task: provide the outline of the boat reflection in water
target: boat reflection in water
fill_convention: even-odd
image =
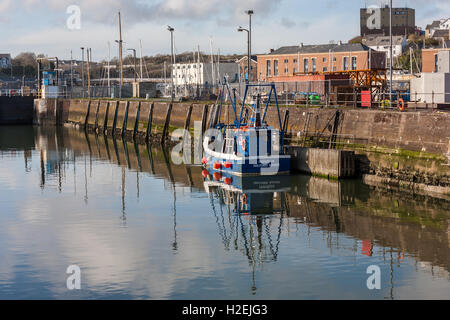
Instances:
[[[255,274],[257,267],[266,262],[277,261],[284,216],[289,216],[288,211],[287,193],[291,190],[291,176],[259,176],[247,177],[228,175],[216,172],[211,175],[207,170],[203,170],[202,174],[204,178],[204,188],[210,199],[211,205],[225,249],[229,250],[233,248],[245,254],[252,269],[252,294],[256,294],[256,288]]]
[[[206,169],[202,173],[205,179],[204,185],[205,191],[209,194],[214,193],[218,199],[235,213],[249,215],[271,214],[278,213],[282,214],[286,209],[286,193],[290,191],[290,176],[265,176],[243,177],[228,175],[216,172],[212,176]],[[279,195],[282,199],[278,207],[275,200]]]

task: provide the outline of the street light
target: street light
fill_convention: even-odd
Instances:
[[[247,32],[248,53],[247,59],[248,57],[247,66],[247,76],[246,83],[249,83],[250,81],[250,65],[251,67],[250,60],[251,59],[250,52],[250,31],[247,29],[243,28],[240,26],[239,25],[238,32]]]
[[[83,93],[83,98],[84,96],[84,47],[79,48],[82,50],[82,55],[81,72],[82,81]]]
[[[174,51],[173,42],[173,36],[174,28],[173,28],[170,26],[168,26],[167,30],[170,32],[171,36],[171,58],[172,62],[171,75],[171,98],[172,102],[174,99],[174,83],[173,79],[174,75],[174,64],[175,64],[173,52]]]
[[[250,61],[251,53],[251,35],[252,29],[251,18],[254,13],[254,11],[252,10],[248,10],[244,12],[249,15],[249,46],[248,52],[249,50],[249,58],[248,58]],[[249,68],[248,73],[249,83],[250,81],[250,75],[251,75],[250,71],[250,67],[251,65],[249,61]]]

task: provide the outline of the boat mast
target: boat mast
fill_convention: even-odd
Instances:
[[[142,83],[143,80],[143,61],[142,44],[142,40],[140,40],[140,75],[141,73],[140,79]]]
[[[215,84],[215,75],[214,60],[213,49],[213,45],[212,38],[210,38],[210,47],[211,59],[212,81],[213,90],[214,90]]]
[[[201,84],[200,73],[200,53],[199,44],[197,47],[197,98],[199,99],[200,94],[199,93],[199,85]]]

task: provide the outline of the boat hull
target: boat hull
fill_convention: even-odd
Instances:
[[[238,176],[272,176],[290,174],[290,156],[286,155],[268,156],[237,159],[225,159],[221,157],[210,156],[206,155],[208,161],[207,165],[212,172],[222,172]]]

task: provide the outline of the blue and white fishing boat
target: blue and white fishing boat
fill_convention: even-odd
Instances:
[[[290,173],[290,156],[284,153],[283,130],[280,112],[277,97],[275,84],[247,84],[240,111],[238,116],[236,96],[232,97],[229,88],[225,81],[222,87],[219,97],[220,101],[213,110],[209,130],[205,133],[205,137],[203,142],[204,156],[202,160],[203,165],[213,172],[224,172],[239,176],[278,175]],[[270,91],[262,115],[260,106],[261,96],[257,95],[256,100],[247,104],[246,100],[251,87],[269,87]],[[227,93],[234,111],[234,123],[226,124],[220,122],[223,105]],[[266,121],[267,110],[272,96],[274,97],[279,125],[279,129],[268,125]]]

